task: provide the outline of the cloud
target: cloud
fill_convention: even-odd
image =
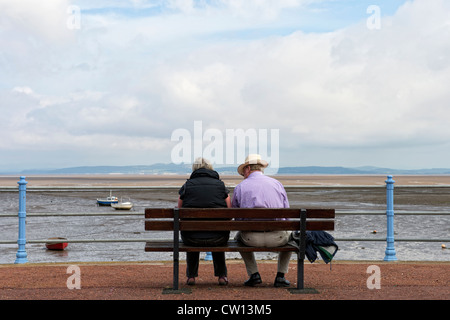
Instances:
[[[450,132],[443,119],[449,117],[449,94],[446,88],[449,78],[450,43],[442,40],[449,38],[448,13],[449,5],[442,1],[430,7],[424,0],[405,4],[394,17],[384,19],[382,29],[373,31],[366,28],[365,21],[353,26],[327,34],[307,34],[299,32],[283,37],[253,41],[240,46],[233,44],[197,52],[172,68],[174,75],[170,80],[171,97],[188,104],[208,106],[212,119],[222,115],[228,126],[277,126],[290,133],[299,143],[329,146],[345,146],[366,147],[390,144],[399,145],[405,143],[442,143],[448,140]]]
[[[4,30],[14,31],[14,33],[36,37],[41,41],[60,41],[69,36],[66,26],[67,17],[66,12],[69,5],[69,1],[63,0],[53,0],[38,2],[31,0],[14,1],[0,0],[0,10],[2,18],[0,23],[0,27]]]
[[[77,2],[81,9],[81,30],[67,29],[69,1],[50,1],[41,7],[33,1],[20,2],[0,1],[2,19],[0,23],[0,70],[5,76],[0,82],[0,103],[7,108],[1,134],[0,150],[38,149],[73,149],[74,161],[95,162],[94,149],[100,159],[107,159],[118,164],[132,164],[148,155],[149,164],[155,158],[170,161],[171,133],[178,128],[192,129],[194,121],[201,120],[205,129],[261,128],[280,129],[281,147],[286,158],[297,159],[299,150],[352,148],[373,154],[381,148],[436,146],[441,148],[449,141],[450,130],[445,120],[449,118],[450,42],[443,39],[450,39],[450,4],[442,0],[405,2],[393,16],[382,16],[380,30],[369,30],[366,25],[367,13],[363,11],[360,19],[343,28],[328,32],[285,32],[281,34],[272,30],[285,29],[293,11],[303,13],[313,1],[226,0],[218,1],[134,1],[130,3],[103,1]],[[112,158],[111,145],[127,151]],[[257,36],[252,37],[254,30],[260,30]],[[142,9],[148,14],[135,14]]]
[[[225,0],[221,1],[224,6],[228,8],[233,15],[241,16],[246,18],[253,17],[257,17],[265,19],[272,19],[278,17],[282,10],[285,10],[299,7],[309,2],[313,2],[315,1],[293,0],[281,0],[277,1],[271,0],[250,0],[246,1],[232,0]]]

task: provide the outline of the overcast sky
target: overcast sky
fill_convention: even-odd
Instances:
[[[260,134],[279,130],[279,142],[268,147],[269,154],[277,147],[280,166],[373,166],[408,169],[450,167],[450,1],[446,0],[187,0],[84,0],[80,1],[58,0],[0,0],[0,171],[102,165],[138,165],[172,161],[172,150],[180,143],[170,139],[179,128],[194,135],[194,123],[201,123],[202,130],[225,134],[226,130],[252,130]],[[245,159],[234,159],[237,165]]]

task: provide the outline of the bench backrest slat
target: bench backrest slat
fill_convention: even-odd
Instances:
[[[262,219],[285,218],[300,218],[300,209],[296,208],[282,208],[278,209],[264,208],[253,208],[249,209],[243,208],[181,208],[179,211],[180,218],[258,218]],[[173,218],[173,209],[159,208],[147,208],[145,211],[145,218]],[[335,218],[335,209],[307,209],[307,218]]]
[[[278,209],[262,208],[243,209],[239,208],[183,208],[178,210],[180,219],[181,220],[179,225],[180,231],[200,231],[204,230],[219,231],[264,231],[287,230],[300,230],[300,221],[299,221],[301,209],[289,208]],[[149,208],[145,210],[145,230],[160,231],[172,231],[174,227],[173,219],[174,215],[174,209]],[[306,230],[334,230],[334,225],[335,209],[306,209],[307,215]],[[248,219],[257,219],[252,221],[246,220],[229,220],[233,218]],[[188,219],[213,219],[223,219],[221,220],[199,220],[193,221]],[[276,219],[284,218],[289,220],[260,220],[263,219]]]
[[[299,221],[294,221],[290,220],[290,221],[216,221],[180,221],[180,231],[200,231],[204,230],[217,231],[266,231],[289,230],[299,230],[300,226]],[[160,231],[172,231],[174,226],[173,221],[145,221],[145,230]],[[322,221],[306,221],[306,230],[334,230],[334,220],[324,220]]]

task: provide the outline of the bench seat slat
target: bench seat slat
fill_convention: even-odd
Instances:
[[[227,246],[215,247],[197,247],[187,246],[182,243],[179,244],[179,252],[207,252],[211,251],[230,252],[269,252],[292,251],[297,251],[296,247],[288,245],[277,247],[272,248],[268,247],[249,247],[242,244],[235,240],[230,240]],[[174,248],[173,241],[152,241],[150,242],[146,242],[145,249],[146,252],[173,252]]]

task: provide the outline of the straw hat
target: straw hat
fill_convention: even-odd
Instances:
[[[253,164],[257,164],[262,165],[265,169],[268,165],[268,162],[265,161],[260,158],[262,157],[258,154],[251,154],[247,156],[244,163],[239,166],[237,170],[239,174],[243,176],[244,174],[243,170],[245,166]]]

